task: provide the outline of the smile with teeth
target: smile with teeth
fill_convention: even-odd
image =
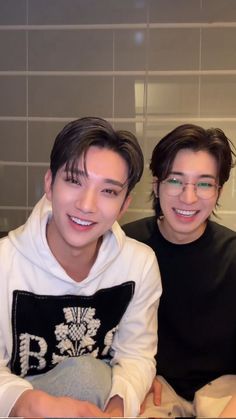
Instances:
[[[191,217],[197,214],[198,211],[194,210],[196,211],[192,210],[193,211],[189,210],[185,210],[177,209],[175,208],[174,210],[176,214],[186,217]]]
[[[79,219],[79,218],[72,216],[70,217],[72,221],[79,225],[84,226],[89,226],[93,224],[93,222]]]

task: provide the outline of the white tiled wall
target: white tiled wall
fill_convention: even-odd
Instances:
[[[236,145],[236,0],[0,0],[0,213],[0,230],[9,230],[24,222],[32,207],[43,193],[43,176],[48,165],[50,149],[57,133],[69,120],[88,115],[94,115],[106,118],[117,128],[129,129],[136,134],[144,151],[146,166],[142,181],[134,190],[132,206],[122,221],[132,220],[152,213],[150,199],[151,181],[148,165],[152,149],[158,140],[177,125],[187,122],[194,123],[207,127],[213,126],[222,128]],[[220,222],[236,230],[236,182],[234,171],[222,196],[219,212]]]

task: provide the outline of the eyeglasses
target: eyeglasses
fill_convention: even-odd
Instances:
[[[217,192],[220,188],[220,186],[215,183],[214,182],[214,181],[207,180],[207,181],[202,180],[195,183],[185,182],[182,179],[175,176],[171,176],[166,179],[160,182],[165,186],[165,192],[170,196],[177,196],[184,192],[187,185],[191,185],[194,186],[194,190],[197,196],[198,197],[202,199],[209,199],[213,198],[216,194],[216,190]]]

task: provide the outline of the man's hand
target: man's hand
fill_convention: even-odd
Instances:
[[[86,401],[76,400],[69,397],[57,397],[51,396],[46,393],[42,391],[36,390],[27,390],[18,399],[10,413],[10,417],[14,416],[17,417],[55,417],[109,417],[109,415],[105,413],[95,405],[91,403]]]
[[[161,394],[162,386],[161,384],[155,376],[152,385],[143,402],[140,409],[140,414],[144,414],[143,413],[146,407],[146,403],[148,395],[151,393],[153,393],[153,401],[154,405],[159,406],[160,406],[161,402]]]
[[[235,394],[227,404],[226,406],[221,413],[219,417],[226,418],[235,418],[236,416],[236,396]]]

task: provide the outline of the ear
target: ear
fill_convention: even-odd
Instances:
[[[128,195],[123,203],[117,219],[119,220],[124,214],[127,210],[130,205],[130,204],[132,200],[132,196],[130,195]]]
[[[153,177],[152,185],[154,194],[157,199],[158,196],[158,179],[157,177]]]
[[[218,188],[218,194],[216,202],[216,206],[217,205],[220,198],[222,194],[224,187],[223,189],[223,185],[219,190]]]
[[[52,195],[52,174],[50,169],[48,169],[45,175],[44,180],[44,189],[46,196],[49,201],[51,201]]]
[[[219,189],[218,194],[218,195],[217,202],[220,197],[223,191],[224,187],[223,186]]]

